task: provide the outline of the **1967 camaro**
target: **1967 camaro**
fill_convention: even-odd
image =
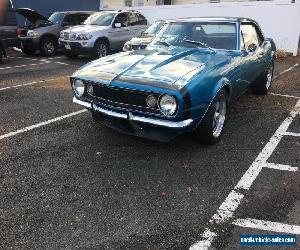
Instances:
[[[71,83],[75,96],[73,101],[89,109],[95,119],[113,128],[126,133],[161,141],[167,141],[182,133],[193,131],[196,137],[206,144],[213,144],[220,140],[223,131],[227,109],[227,104],[238,97],[251,87],[253,93],[263,95],[267,94],[272,82],[275,53],[276,48],[272,39],[266,39],[257,23],[251,19],[241,18],[189,18],[168,21],[146,49],[128,52],[123,52],[94,61],[84,66],[71,76]]]

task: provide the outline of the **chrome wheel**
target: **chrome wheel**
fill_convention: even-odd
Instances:
[[[227,110],[226,104],[226,100],[225,96],[220,96],[220,97],[215,103],[215,111],[213,117],[213,124],[212,122],[213,130],[213,135],[216,139],[217,138],[220,136],[224,126],[226,113],[226,108]]]
[[[97,47],[97,54],[98,58],[101,58],[106,56],[107,54],[107,48],[105,44],[101,43],[99,43]]]
[[[54,54],[55,50],[55,44],[51,41],[47,41],[46,43],[45,41],[44,47],[47,54],[50,55]]]
[[[273,77],[273,65],[268,69],[267,76],[266,88],[269,89],[271,85]]]

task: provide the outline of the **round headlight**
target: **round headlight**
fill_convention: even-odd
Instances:
[[[176,100],[173,96],[165,95],[161,97],[160,100],[159,104],[161,112],[165,115],[167,116],[171,116],[175,114],[177,110],[177,104]]]
[[[78,79],[76,80],[75,80],[73,84],[73,88],[77,96],[79,96],[79,97],[83,95],[85,91],[85,85],[83,81]]]
[[[156,107],[157,103],[157,100],[155,96],[153,95],[148,95],[146,99],[146,102],[149,107],[152,108]]]

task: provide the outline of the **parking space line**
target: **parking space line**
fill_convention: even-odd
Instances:
[[[294,172],[299,170],[299,168],[298,167],[294,167],[287,165],[280,164],[268,163],[263,163],[263,167],[275,169],[280,170],[286,171],[290,171]]]
[[[6,90],[14,88],[17,88],[27,86],[35,84],[48,82],[57,80],[59,79],[69,77],[67,76],[63,76],[55,78],[45,80],[35,81],[27,83],[15,85],[13,86],[11,86],[0,88],[0,91]]]
[[[216,213],[212,217],[209,221],[208,225],[204,232],[201,236],[201,240],[197,242],[190,247],[190,250],[205,250],[209,248],[214,240],[217,236],[217,227],[224,223],[229,221],[240,204],[244,196],[243,194],[239,193],[243,190],[249,190],[255,180],[263,168],[267,163],[267,161],[274,151],[278,145],[280,141],[287,131],[294,118],[300,113],[300,99],[291,112],[289,116],[285,119],[265,146],[254,161],[235,187],[229,194],[225,200],[221,205]],[[290,171],[291,167],[286,170]]]
[[[289,136],[291,136],[300,137],[300,133],[286,132],[285,131],[284,135]]]
[[[300,235],[300,226],[295,225],[291,225],[275,222],[261,220],[246,218],[248,219],[238,219],[231,223],[237,226],[249,228],[275,232],[281,233],[296,234]]]
[[[10,69],[14,68],[18,68],[32,66],[36,66],[41,65],[48,64],[51,62],[49,61],[44,61],[46,62],[38,63],[23,65],[12,66],[0,68],[0,70]]]
[[[40,127],[45,126],[52,123],[63,120],[64,119],[83,113],[88,111],[86,109],[82,109],[84,110],[81,110],[58,117],[33,125],[29,126],[19,130],[5,134],[0,136],[0,140],[7,138],[23,133]]]
[[[269,94],[271,95],[284,97],[289,98],[300,99],[300,97],[291,95],[280,94],[271,92]]]

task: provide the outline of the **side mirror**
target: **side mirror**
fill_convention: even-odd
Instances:
[[[257,49],[257,45],[253,43],[254,44],[250,44],[247,49],[249,52],[255,52]]]
[[[121,23],[115,23],[114,26],[116,28],[121,28],[122,27]]]

